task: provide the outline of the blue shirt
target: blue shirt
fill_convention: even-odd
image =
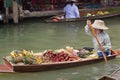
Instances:
[[[66,16],[64,17],[69,18],[80,18],[79,10],[77,6],[75,4],[71,5],[72,4],[68,4],[64,7],[63,11],[66,13]]]

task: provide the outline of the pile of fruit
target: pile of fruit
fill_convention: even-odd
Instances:
[[[84,58],[98,58],[98,56],[97,51],[93,49],[94,50],[91,50],[81,49],[80,52],[77,53],[79,57]]]
[[[22,49],[24,50],[12,50],[14,51],[10,52],[11,62],[16,64],[19,63],[29,64],[33,64],[33,63],[35,60],[33,56],[33,51],[29,50]]]
[[[69,61],[73,61],[78,60],[81,58],[76,55],[74,55],[71,51],[73,50],[69,48],[68,50],[68,48],[66,49],[52,50],[45,50],[44,52],[36,54],[33,54],[33,51],[29,50],[24,50],[26,49],[20,50],[13,50],[10,54],[11,59],[9,60],[14,64],[34,64],[49,63],[60,62]]]
[[[105,15],[111,13],[108,11],[102,11],[100,10],[93,13],[91,12],[86,13],[86,17],[94,16],[99,15]]]
[[[98,11],[96,15],[102,15],[109,14],[109,12],[107,11]]]
[[[50,62],[57,62],[70,61],[78,60],[80,58],[77,56],[73,55],[66,51],[62,49],[58,52],[55,52],[51,50],[47,50],[43,55],[43,60],[45,63]]]
[[[63,49],[53,50],[45,50],[44,52],[38,53],[33,53],[33,51],[29,50],[21,49],[23,50],[12,50],[14,51],[10,52],[9,61],[10,61],[14,64],[23,64],[21,65],[28,64],[37,64],[52,63],[61,62],[72,61],[81,60],[85,58],[98,58],[98,56],[97,51],[93,50],[90,51],[85,49],[76,50],[71,47],[67,46],[66,49],[61,48]]]

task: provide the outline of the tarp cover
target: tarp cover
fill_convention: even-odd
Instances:
[[[12,7],[12,0],[4,0],[4,6],[5,8],[10,7]]]
[[[5,8],[10,7],[12,7],[13,3],[12,2],[13,0],[4,0],[4,6]],[[22,1],[20,0],[15,0],[18,4]]]

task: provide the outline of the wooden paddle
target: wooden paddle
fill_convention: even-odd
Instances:
[[[106,62],[107,62],[107,59],[104,53],[103,48],[103,47],[100,43],[95,31],[92,25],[89,25],[90,28],[93,34],[97,41],[102,52],[103,57]]]

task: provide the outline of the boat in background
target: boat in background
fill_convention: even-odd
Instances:
[[[34,72],[45,71],[59,69],[68,68],[78,66],[86,65],[95,63],[104,61],[104,58],[103,57],[97,58],[91,59],[93,58],[85,58],[81,60],[80,58],[80,60],[70,61],[57,62],[53,63],[49,63],[35,64],[13,64],[13,63],[9,61],[8,56],[7,56],[3,58],[5,63],[6,64],[1,64],[0,67],[0,72]],[[115,50],[112,50],[112,55],[108,56],[105,57],[107,57],[107,61],[108,60],[116,58],[117,54]],[[119,51],[120,53],[120,50]]]
[[[78,18],[73,18],[67,19],[65,18],[65,14],[61,14],[59,15],[53,16],[45,20],[45,22],[69,22],[80,21],[90,19],[100,19],[112,17],[120,15],[120,7],[116,7],[118,8],[114,8],[106,9],[108,8],[104,9],[99,9],[85,10],[81,10],[80,12],[80,16],[82,17]]]

